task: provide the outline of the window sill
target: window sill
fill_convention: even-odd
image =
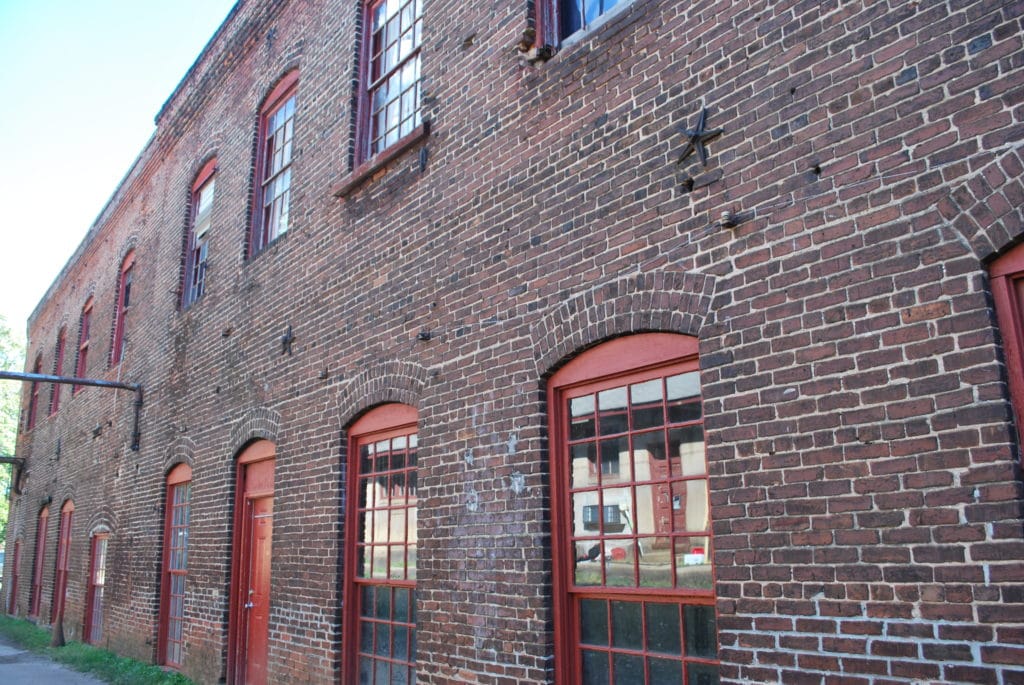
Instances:
[[[346,198],[370,179],[377,177],[384,167],[428,136],[430,132],[430,123],[428,119],[422,122],[418,127],[388,148],[354,168],[350,174],[331,188],[334,197]]]

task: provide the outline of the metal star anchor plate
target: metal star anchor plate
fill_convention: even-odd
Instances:
[[[723,133],[724,129],[720,128],[714,129],[705,129],[707,113],[707,108],[702,108],[698,120],[696,128],[692,129],[680,128],[681,132],[686,136],[688,140],[687,144],[679,158],[676,164],[681,164],[695,151],[697,152],[702,164],[707,167],[708,155],[705,143],[715,138]]]

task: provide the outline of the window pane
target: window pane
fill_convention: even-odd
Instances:
[[[680,625],[680,615],[679,606],[675,604],[668,604],[648,603],[646,607],[647,631],[647,650],[666,654],[681,655]]]
[[[612,645],[618,648],[643,650],[642,633],[642,618],[641,609],[642,605],[640,602],[612,601]]]
[[[684,607],[686,642],[686,656],[713,658],[717,656],[716,622],[714,607],[710,606],[689,605]]]
[[[582,673],[584,685],[609,685],[609,667],[607,655],[603,652],[588,650],[583,650],[582,655]]]
[[[677,584],[680,588],[703,589],[710,589],[712,585],[711,568],[708,546],[708,537],[688,537],[676,541],[676,562]]]
[[[655,658],[649,660],[651,683],[678,683],[682,682],[682,664],[680,661]]]
[[[691,663],[687,665],[687,681],[689,685],[719,685],[719,676],[717,666],[697,663]]]
[[[580,603],[580,643],[598,646],[608,646],[607,605],[606,600],[582,599]]]
[[[676,532],[702,532],[708,530],[710,524],[707,485],[707,481],[701,479],[675,482],[671,484],[672,502],[672,524],[671,529]]]
[[[635,685],[639,683],[644,683],[644,661],[643,657],[634,655],[615,653],[613,657],[613,661],[615,670],[615,676],[614,681],[616,685]]]

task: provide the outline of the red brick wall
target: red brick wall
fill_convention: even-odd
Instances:
[[[1022,236],[1022,7],[1007,2],[691,2],[637,0],[598,30],[541,64],[525,65],[514,48],[529,20],[527,0],[425,2],[424,113],[433,123],[422,172],[418,147],[342,199],[331,192],[349,174],[357,2],[282,1],[240,6],[160,113],[158,133],[31,319],[29,360],[40,352],[48,369],[60,325],[77,341],[77,316],[90,293],[95,299],[89,375],[145,384],[141,451],[131,452],[132,393],[86,388],[19,440],[30,474],[12,512],[11,537],[23,539],[19,611],[26,611],[39,501],[75,499],[75,522],[65,632],[80,638],[91,529],[110,527],[106,638],[114,650],[146,660],[155,658],[164,475],[181,460],[194,467],[185,672],[201,682],[217,682],[226,666],[234,456],[254,437],[277,443],[271,644],[272,677],[280,682],[332,682],[339,675],[345,427],[375,403],[400,400],[420,410],[419,675],[421,682],[546,683],[553,676],[545,377],[572,355],[609,337],[641,331],[674,331],[699,337],[710,461],[722,676],[732,682],[1018,682],[1023,678],[1021,480],[998,332],[987,289],[985,262]],[[258,107],[278,78],[295,66],[300,70],[290,231],[256,258],[245,259]],[[189,189],[203,161],[218,158],[207,293],[185,313],[177,308]],[[137,256],[124,362],[107,369],[118,265],[131,247]],[[677,161],[702,106],[722,136],[708,143],[710,162]],[[41,616],[49,616],[58,516],[52,517]],[[280,339],[291,325],[293,354],[282,354]],[[727,209],[739,220],[733,229],[717,223]]]

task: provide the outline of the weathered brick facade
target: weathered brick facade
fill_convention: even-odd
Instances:
[[[207,684],[226,677],[236,455],[256,437],[276,443],[269,662],[272,683],[338,682],[348,636],[341,633],[347,425],[376,404],[399,401],[419,409],[418,681],[540,684],[555,678],[549,461],[546,378],[576,354],[609,338],[650,330],[698,337],[711,491],[720,671],[723,683],[1024,683],[1024,549],[1019,451],[1001,336],[989,289],[988,263],[1024,237],[1024,2],[636,0],[546,61],[527,62],[516,46],[537,15],[533,0],[425,0],[422,74],[427,137],[358,184],[352,182],[355,78],[361,20],[358,1],[240,1],[158,116],[158,130],[29,321],[29,359],[50,370],[60,326],[67,329],[66,375],[72,375],[82,305],[94,297],[88,375],[144,385],[140,451],[130,450],[134,398],[130,392],[63,388],[59,412],[48,417],[48,387],[34,428],[20,435],[17,454],[27,460],[23,492],[14,496],[8,538],[22,541],[16,612],[28,613],[37,516],[51,501],[40,622],[49,618],[60,504],[75,501],[65,633],[81,638],[91,531],[110,529],[103,643],[122,654],[155,661],[166,475],[179,462],[193,469],[183,673]],[[259,108],[279,78],[299,69],[290,229],[256,257],[247,257]],[[190,191],[198,170],[214,155],[218,165],[205,294],[187,310],[180,307]],[[133,248],[136,262],[123,361],[109,366],[119,266]],[[694,155],[677,164],[703,106],[722,135],[709,142],[706,167]],[[4,589],[16,572],[9,552]]]

